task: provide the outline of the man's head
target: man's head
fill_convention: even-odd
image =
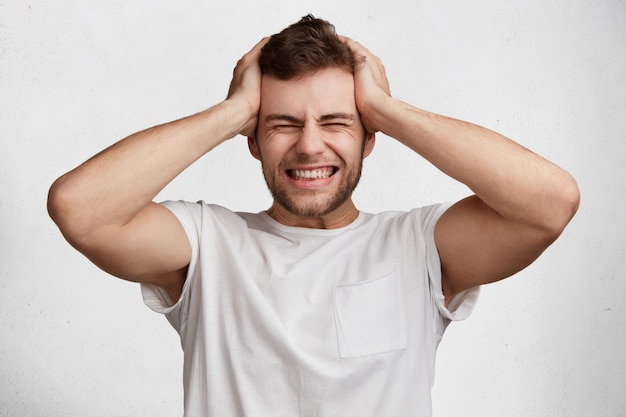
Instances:
[[[265,178],[274,199],[273,212],[279,211],[300,219],[323,218],[340,216],[349,217],[357,212],[350,197],[360,178],[362,161],[373,149],[374,135],[366,132],[356,106],[354,80],[354,55],[348,44],[339,38],[331,24],[309,15],[272,37],[263,48],[259,61],[262,71],[261,98],[256,136],[248,141],[252,155],[261,161]]]
[[[283,80],[293,79],[322,69],[333,68],[341,68],[353,73],[356,61],[353,52],[347,44],[340,40],[333,25],[324,20],[316,18],[309,14],[277,34],[273,35],[263,48],[259,60],[262,73]]]

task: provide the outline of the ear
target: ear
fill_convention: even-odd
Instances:
[[[248,142],[248,147],[251,154],[255,159],[260,160],[261,160],[261,156],[256,139],[256,138],[252,136],[247,136]]]
[[[375,143],[375,133],[371,132],[373,133],[368,132],[366,135],[363,151],[363,158],[365,158],[370,155],[373,150]]]

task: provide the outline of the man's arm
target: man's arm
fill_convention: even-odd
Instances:
[[[365,57],[364,63],[355,71],[355,90],[357,105],[368,131],[380,131],[404,144],[422,156],[446,174],[467,185],[476,194],[455,204],[439,220],[435,229],[435,238],[442,265],[442,284],[447,301],[468,288],[506,278],[530,264],[559,236],[578,208],[579,192],[574,179],[566,172],[552,163],[499,134],[479,126],[435,114],[416,108],[391,97],[383,65],[380,60],[356,42],[348,40],[356,55]]]
[[[169,182],[200,157],[226,140],[240,134],[251,136],[255,131],[260,98],[260,71],[257,60],[265,38],[239,61],[234,73],[227,100],[213,107],[194,115],[136,133],[120,141],[56,180],[49,191],[48,206],[49,213],[69,242],[103,270],[124,279],[158,285],[167,290],[175,300],[179,297],[191,255],[191,249],[184,230],[173,214],[152,200]]]

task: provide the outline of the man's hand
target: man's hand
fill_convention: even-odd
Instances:
[[[258,61],[262,48],[270,38],[265,37],[238,61],[234,69],[232,78],[228,93],[227,100],[235,102],[240,101],[245,104],[245,107],[249,116],[240,133],[245,136],[254,136],[258,120],[258,115],[260,104],[261,71]]]
[[[357,61],[354,73],[355,85],[355,97],[358,110],[365,127],[368,132],[372,133],[383,130],[381,123],[378,119],[379,113],[378,106],[386,105],[387,99],[391,98],[389,83],[387,79],[385,68],[380,59],[372,54],[369,50],[357,42],[347,37],[340,37],[352,50]]]

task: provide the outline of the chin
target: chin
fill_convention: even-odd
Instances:
[[[326,201],[310,201],[312,199],[306,202],[297,202],[290,199],[284,201],[276,200],[286,211],[295,216],[305,218],[323,217],[333,212],[343,205],[346,199]]]

